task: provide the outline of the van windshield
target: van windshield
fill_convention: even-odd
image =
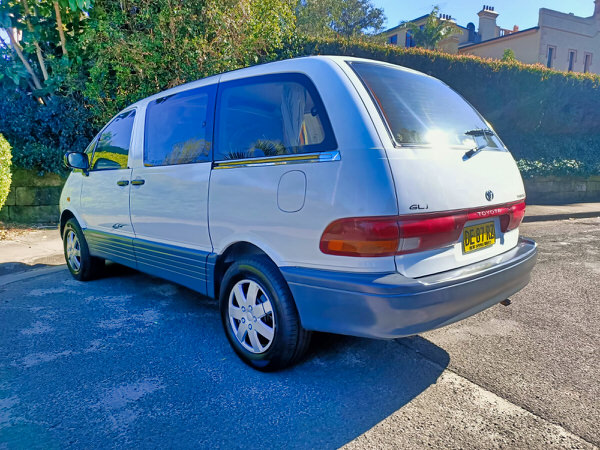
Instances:
[[[437,79],[407,70],[376,63],[353,62],[348,62],[367,88],[386,123],[396,145],[425,145],[429,146],[470,148],[482,146],[493,149],[503,149],[503,145],[493,133],[473,133],[473,130],[489,130],[489,126],[478,113],[457,93]]]

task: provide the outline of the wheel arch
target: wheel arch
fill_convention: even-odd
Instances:
[[[221,282],[225,273],[231,264],[240,258],[254,255],[267,257],[276,265],[277,265],[276,261],[265,251],[257,245],[247,241],[239,241],[229,245],[225,250],[216,256],[216,260],[214,265],[212,281],[212,293],[209,285],[208,294],[218,300],[221,286]]]
[[[72,218],[73,218],[78,222],[79,226],[83,229],[85,228],[85,224],[79,216],[73,211],[69,209],[66,209],[61,212],[60,221],[60,236],[62,237],[63,236],[64,228],[66,224],[66,222]]]
[[[75,215],[69,210],[65,210],[61,213],[60,220],[60,236],[62,237],[64,232],[64,228],[66,224],[66,222],[72,218],[75,218],[76,221]]]

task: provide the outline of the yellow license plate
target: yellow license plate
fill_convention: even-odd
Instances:
[[[465,227],[463,231],[463,253],[467,253],[486,248],[493,245],[496,239],[495,228],[494,222],[487,222],[481,224]]]

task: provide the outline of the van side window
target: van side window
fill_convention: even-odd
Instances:
[[[147,107],[145,130],[144,159],[145,166],[159,166],[195,163],[211,161],[212,122],[214,107],[214,99],[216,92],[216,85],[211,85],[160,98],[149,103]]]
[[[306,75],[292,73],[262,76],[226,82],[219,87],[219,99],[217,117],[215,160],[225,160],[264,157],[335,150],[337,146],[327,114],[315,87]]]
[[[93,159],[93,153],[97,142],[97,138],[94,138],[90,144],[87,147],[84,152],[87,156],[89,165],[91,168],[91,163]]]
[[[90,166],[92,170],[123,169],[128,168],[128,158],[135,115],[135,110],[131,110],[120,114],[101,132],[97,142]]]

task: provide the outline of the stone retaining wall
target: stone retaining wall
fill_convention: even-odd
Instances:
[[[56,223],[59,219],[59,203],[60,195],[65,179],[55,174],[46,174],[40,177],[36,171],[18,169],[13,169],[11,189],[5,204],[0,211],[0,221],[6,222],[23,223]]]
[[[532,204],[553,204],[587,202],[600,202],[600,176],[597,175],[588,177],[537,177],[524,179],[527,197],[527,203]]]

